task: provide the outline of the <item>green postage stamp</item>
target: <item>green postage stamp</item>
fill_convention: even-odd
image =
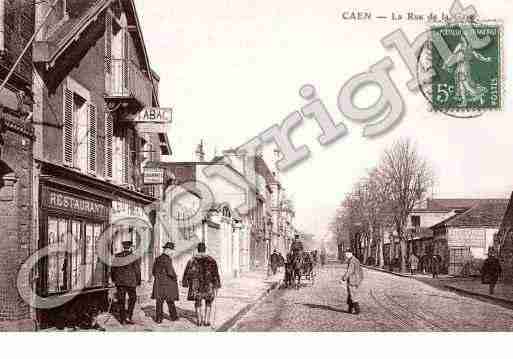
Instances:
[[[503,102],[502,83],[502,26],[496,23],[472,24],[449,23],[444,25],[433,25],[430,30],[432,41],[443,40],[450,51],[445,54],[434,46],[432,50],[432,68],[434,75],[431,81],[432,89],[432,106],[435,111],[473,111],[500,110]]]

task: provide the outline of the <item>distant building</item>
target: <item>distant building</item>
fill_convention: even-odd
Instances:
[[[508,200],[498,200],[482,200],[466,211],[455,215],[431,227],[433,231],[433,253],[442,256],[442,266],[444,271],[451,275],[467,275],[478,274],[479,268],[474,268],[473,261],[484,260],[487,255],[488,249],[494,245],[494,238],[498,231],[508,205]]]
[[[503,275],[504,281],[511,283],[513,280],[513,193],[501,222],[499,231],[497,234],[494,246],[498,253],[500,258],[503,271]]]

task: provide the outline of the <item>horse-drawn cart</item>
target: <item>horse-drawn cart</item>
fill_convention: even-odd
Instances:
[[[291,245],[290,251],[287,255],[285,270],[285,285],[287,288],[294,287],[298,290],[300,288],[302,279],[310,281],[313,286],[315,279],[314,262],[311,253],[305,251],[301,241],[296,240]]]

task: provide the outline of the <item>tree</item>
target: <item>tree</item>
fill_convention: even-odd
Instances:
[[[426,159],[420,156],[415,145],[413,145],[409,139],[402,139],[393,144],[391,148],[385,150],[378,168],[382,183],[388,188],[389,203],[393,225],[399,239],[401,254],[401,270],[406,271],[407,238],[406,229],[408,217],[413,208],[423,199],[432,187],[434,183],[434,175]]]

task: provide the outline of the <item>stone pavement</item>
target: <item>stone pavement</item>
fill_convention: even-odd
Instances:
[[[194,302],[187,301],[187,288],[180,288],[180,300],[176,304],[179,320],[175,322],[170,322],[166,304],[164,304],[164,320],[162,324],[155,323],[155,300],[149,300],[142,303],[137,303],[134,314],[134,325],[121,326],[119,322],[110,314],[101,315],[97,323],[108,331],[117,331],[121,332],[132,331],[198,331],[207,332],[215,330],[226,330],[235,323],[237,319],[251,308],[256,302],[270,291],[278,286],[283,276],[282,271],[268,278],[265,270],[243,273],[240,277],[222,281],[222,288],[219,290],[215,305],[215,319],[214,328],[206,327],[196,327],[195,320]]]
[[[497,301],[508,304],[513,305],[513,284],[508,284],[499,282],[496,287],[493,295],[489,294],[489,286],[485,284],[482,284],[480,278],[469,278],[457,277],[446,275],[439,275],[438,279],[433,279],[430,274],[420,274],[412,275],[409,273],[391,272],[374,267],[367,267],[367,268],[392,274],[397,276],[414,278],[428,284],[434,285],[438,287],[443,287],[458,292]]]
[[[358,332],[381,331],[427,331],[432,332],[465,331],[479,332],[486,331],[513,331],[513,311],[497,304],[462,295],[426,284],[419,280],[366,269],[360,293],[360,303],[362,311],[360,315],[346,314],[346,288],[340,279],[345,267],[339,264],[331,264],[321,269],[314,283],[306,282],[299,290],[287,289],[274,291],[246,314],[232,327],[230,331],[251,332],[273,331],[288,332],[302,331],[309,332],[326,332],[345,331]]]

